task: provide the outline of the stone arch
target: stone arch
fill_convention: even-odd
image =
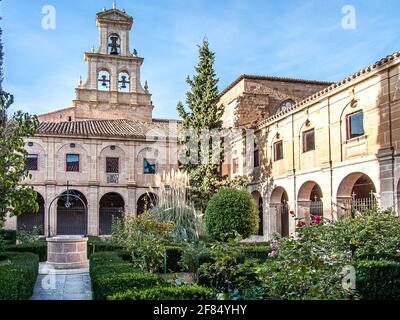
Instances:
[[[271,194],[270,201],[270,203],[276,204],[277,203],[283,203],[283,201],[288,202],[288,196],[286,190],[282,187],[279,186],[275,188],[274,189]]]
[[[307,218],[311,215],[316,215],[323,216],[323,195],[321,187],[316,182],[312,181],[308,181],[303,183],[298,192],[297,202],[298,208],[298,216],[301,218]]]
[[[279,105],[276,111],[276,114],[280,113],[289,109],[292,108],[295,103],[294,100],[290,99],[285,99],[287,100],[282,101]]]
[[[131,86],[130,80],[130,76],[129,72],[124,69],[118,72],[118,91],[121,92],[130,92],[130,84]]]
[[[109,91],[111,88],[111,72],[106,68],[103,67],[99,69],[97,73],[97,90],[104,91]]]
[[[43,236],[45,229],[45,202],[44,198],[40,193],[36,191],[37,197],[37,203],[39,207],[38,212],[27,212],[22,214],[17,217],[17,230],[25,230],[31,232],[36,228]]]
[[[263,199],[261,193],[258,191],[254,191],[251,193],[258,209],[259,223],[258,228],[257,235],[262,236],[264,235],[264,218]]]
[[[289,236],[289,214],[288,195],[286,191],[283,187],[277,186],[272,192],[270,198],[270,210],[275,213],[276,221],[276,230],[282,237]]]
[[[154,193],[150,192],[146,192],[139,197],[137,203],[137,215],[143,214],[146,210],[150,210],[155,207],[157,206],[158,200],[158,196]]]
[[[99,165],[98,169],[100,174],[101,180],[108,183],[118,183],[125,180],[127,175],[127,160],[126,153],[121,147],[114,145],[106,145],[101,151],[99,155]],[[116,165],[115,170],[108,170],[111,168],[107,168],[107,158],[110,158],[111,161],[116,161]]]
[[[70,143],[64,144],[59,148],[56,154],[56,179],[62,183],[65,183],[69,180],[73,180],[77,183],[85,183],[88,181],[89,165],[89,153],[85,147],[83,143],[71,141]],[[67,154],[79,154],[79,172],[68,172],[66,176],[66,158]]]
[[[146,146],[148,147],[141,148],[139,152],[138,151],[136,159],[139,164],[140,175],[141,174],[143,175],[148,174],[153,174],[158,172],[159,170],[159,165],[158,161],[160,157],[159,153],[157,149],[150,146]]]
[[[370,208],[374,207],[377,203],[375,197],[376,189],[375,185],[373,181],[367,174],[360,172],[355,172],[348,175],[343,179],[339,185],[337,192],[337,197],[338,217],[347,216],[352,215],[352,206],[357,211],[361,211],[365,208]]]
[[[74,197],[68,199],[66,191],[62,193],[61,197],[57,200],[57,235],[86,235],[88,226],[87,225],[87,207],[88,203],[87,199],[83,193],[77,190],[69,190],[69,193],[79,197],[82,201]],[[86,206],[86,209],[83,204],[83,202]]]
[[[119,193],[114,192],[110,192],[103,195],[100,200],[99,205],[99,235],[111,235],[112,231],[112,225],[114,221],[123,219],[123,214],[125,210],[125,202],[123,198]]]
[[[119,34],[115,32],[112,32],[108,34],[107,49],[108,54],[113,55],[120,55],[121,53],[121,38]]]
[[[38,156],[38,169],[39,173],[44,171],[46,167],[47,159],[46,149],[44,145],[43,144],[36,141],[28,141],[25,146],[26,151],[30,154],[37,154]]]

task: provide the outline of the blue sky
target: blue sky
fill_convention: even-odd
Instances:
[[[184,78],[192,74],[198,58],[197,46],[206,35],[212,48],[216,53],[216,71],[220,80],[219,89],[223,89],[243,73],[336,81],[385,56],[400,49],[400,2],[396,0],[333,1],[301,0],[286,1],[240,0],[118,0],[116,5],[134,17],[134,26],[131,38],[131,49],[136,48],[145,59],[142,69],[142,80],[148,80],[150,90],[153,95],[154,117],[177,118],[176,105],[179,100],[184,100],[187,87]],[[71,106],[79,76],[86,77],[87,71],[82,54],[98,43],[98,33],[95,23],[95,14],[104,7],[111,8],[112,0],[4,0],[0,2],[5,48],[5,73],[4,88],[15,95],[15,108],[38,114]],[[42,15],[41,10],[44,5],[54,5],[57,11],[56,30],[44,30],[41,26]],[[346,5],[353,5],[356,10],[356,30],[346,30],[341,27],[342,9]]]

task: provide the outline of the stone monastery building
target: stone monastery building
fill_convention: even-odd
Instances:
[[[260,227],[255,239],[269,239],[275,231],[285,236],[294,232],[297,217],[307,218],[311,215],[320,215],[330,219],[353,213],[375,205],[400,210],[400,52],[396,52],[336,83],[285,78],[243,75],[221,92],[220,103],[224,108],[223,122],[225,128],[253,129],[255,138],[251,151],[251,170],[245,165],[246,131],[232,143],[233,154],[230,164],[222,164],[222,172],[230,176],[253,175],[253,180],[249,188],[259,207]],[[26,162],[33,178],[27,182],[38,192],[40,214],[28,213],[17,218],[8,219],[5,227],[12,228],[40,226],[48,234],[48,208],[53,199],[67,190],[81,199],[69,201],[65,196],[56,199],[50,210],[50,230],[52,234],[75,234],[110,235],[112,219],[123,212],[135,215],[142,213],[147,205],[157,201],[156,174],[178,168],[176,134],[177,122],[152,118],[153,107],[147,84],[142,86],[140,71],[143,59],[129,49],[129,33],[133,25],[133,18],[114,7],[97,14],[97,24],[100,34],[100,48],[84,54],[88,65],[87,81],[80,81],[72,107],[39,116],[40,125],[36,136],[25,141],[29,156]]]

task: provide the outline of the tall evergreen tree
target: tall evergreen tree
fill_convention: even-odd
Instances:
[[[223,109],[218,104],[219,95],[218,86],[219,79],[217,77],[214,69],[215,57],[215,53],[210,50],[208,40],[204,39],[202,44],[199,48],[199,62],[195,69],[195,75],[191,78],[187,77],[187,83],[190,87],[190,91],[186,92],[186,109],[182,102],[178,103],[177,109],[180,116],[183,120],[180,128],[193,130],[196,136],[191,138],[196,140],[198,147],[199,145],[198,154],[199,164],[189,163],[181,166],[189,175],[190,181],[190,196],[197,208],[203,211],[215,190],[217,181],[221,180],[218,163],[213,165],[211,152],[207,155],[208,159],[208,163],[201,162],[200,144],[202,130],[222,129],[222,119]]]

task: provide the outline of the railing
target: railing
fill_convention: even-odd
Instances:
[[[57,235],[85,235],[87,228],[86,223],[87,225],[87,219],[84,207],[76,207],[72,208],[58,207],[57,210]]]
[[[355,198],[353,195],[353,198],[342,199],[338,199],[336,205],[339,218],[348,217],[354,217],[355,214],[364,212],[366,210],[370,210],[376,208],[378,204],[376,197],[372,194],[370,197],[362,198]]]
[[[22,214],[17,217],[17,229],[19,230],[23,230],[31,232],[36,228],[36,229],[40,229],[43,233],[44,235],[44,223],[45,225],[44,216],[45,212],[44,211],[44,207],[40,207],[39,212],[37,213],[28,213]]]
[[[123,215],[124,209],[123,207],[100,207],[99,212],[99,234],[102,235],[111,235],[112,233],[112,226],[114,221],[123,219]]]

